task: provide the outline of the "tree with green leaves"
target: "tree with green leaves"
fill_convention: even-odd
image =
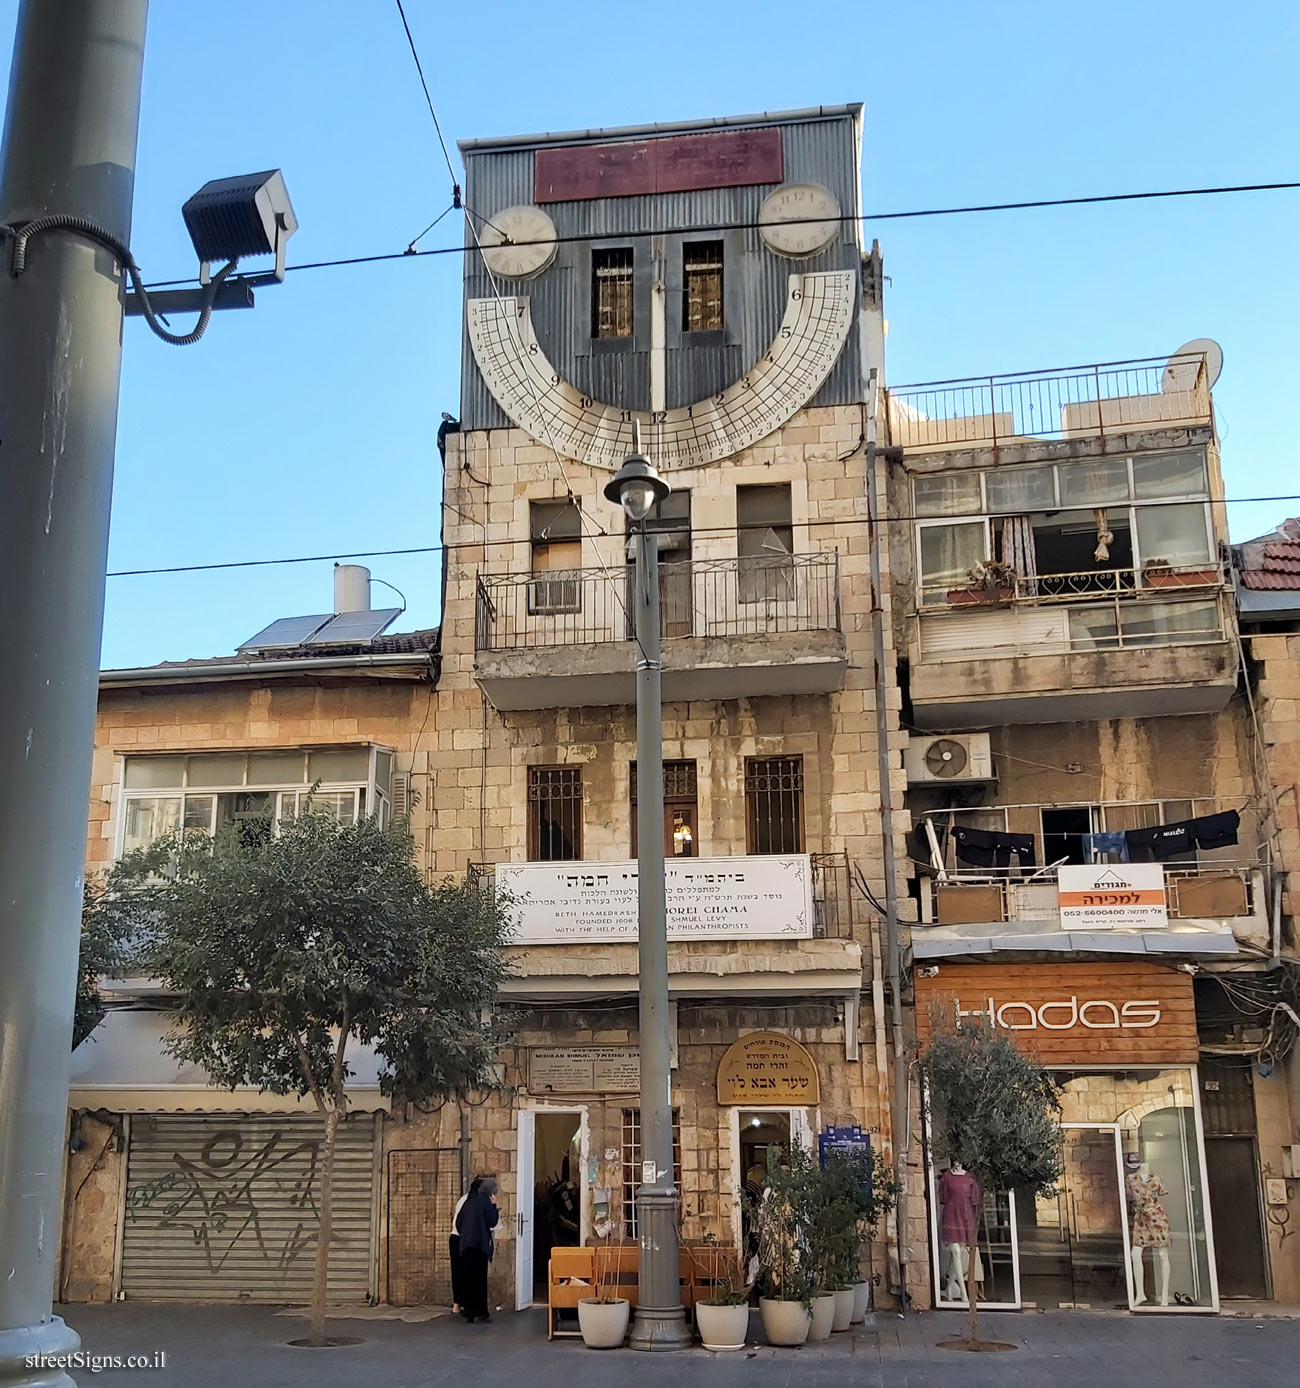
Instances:
[[[99,986],[100,977],[120,975],[130,960],[133,928],[132,910],[121,889],[118,873],[115,869],[107,873],[86,877],[83,890],[83,910],[72,1044],[74,1050],[95,1031],[107,1014]]]
[[[506,969],[501,949],[510,932],[504,903],[468,882],[428,886],[416,866],[406,824],[383,827],[372,817],[345,826],[307,806],[303,813],[256,834],[234,825],[214,838],[192,832],[160,842],[121,861],[116,882],[138,925],[142,969],[160,981],[172,997],[177,1025],[165,1044],[177,1059],[204,1067],[214,1084],[310,1097],[323,1123],[315,1271],[311,1315],[312,1344],[324,1345],[336,1129],[348,1110],[349,1046],[368,1044],[382,1060],[381,1089],[388,1095],[420,1104],[492,1086],[502,1035],[493,1010]]]
[[[1010,1031],[992,1026],[982,1016],[953,1017],[941,1009],[932,1017],[929,1043],[920,1060],[930,1124],[931,1143],[936,1166],[957,1162],[973,1176],[983,1192],[1024,1189],[1036,1195],[1051,1194],[1063,1170],[1063,1143],[1060,1125],[1060,1090],[1049,1071],[1020,1052]],[[967,1256],[967,1293],[970,1316],[969,1347],[980,1348],[975,1278],[978,1218]]]

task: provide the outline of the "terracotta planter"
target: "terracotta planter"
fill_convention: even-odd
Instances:
[[[980,589],[950,590],[947,594],[949,605],[995,605],[1009,603],[1013,596],[1013,588],[1009,586],[993,589]]]
[[[622,1346],[627,1332],[630,1315],[630,1302],[625,1299],[598,1301],[594,1299],[583,1299],[578,1302],[578,1321],[583,1340],[588,1347],[599,1349],[618,1348]]]
[[[747,1304],[718,1304],[702,1301],[695,1304],[696,1325],[704,1348],[714,1351],[738,1351],[745,1347],[749,1323],[749,1308]]]
[[[852,1319],[852,1324],[860,1324],[864,1322],[871,1303],[871,1282],[864,1281],[854,1284],[853,1288],[854,1294],[854,1303]]]
[[[1142,575],[1144,587],[1167,587],[1208,586],[1216,583],[1219,577],[1216,571],[1144,570]]]
[[[833,1295],[834,1308],[832,1329],[834,1333],[845,1332],[849,1330],[852,1320],[854,1306],[855,1294],[853,1287],[849,1287],[836,1290]]]
[[[829,1339],[833,1329],[836,1305],[834,1293],[825,1293],[812,1297],[812,1307],[811,1322],[808,1334],[808,1342],[821,1342]]]
[[[808,1337],[811,1320],[809,1313],[800,1302],[760,1298],[760,1310],[764,1333],[769,1345],[793,1347],[803,1344]]]

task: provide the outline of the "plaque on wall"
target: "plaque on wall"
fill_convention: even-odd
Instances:
[[[718,1101],[720,1105],[812,1105],[819,1102],[819,1078],[815,1063],[806,1049],[790,1036],[772,1032],[755,1032],[744,1036],[729,1048],[720,1062],[717,1075]]]
[[[536,1047],[530,1049],[528,1060],[528,1091],[540,1095],[570,1094],[637,1093],[640,1087],[639,1052],[634,1046],[576,1046],[572,1047]]]

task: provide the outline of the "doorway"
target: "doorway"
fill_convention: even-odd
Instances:
[[[1058,864],[1063,858],[1068,864],[1082,864],[1087,861],[1084,849],[1084,836],[1093,832],[1092,813],[1089,806],[1041,809],[1041,821],[1043,840],[1044,865]]]
[[[585,1108],[559,1110],[550,1108],[518,1112],[516,1252],[516,1309],[523,1309],[545,1298],[551,1248],[581,1245],[585,1235],[585,1210],[582,1196],[587,1144]]]
[[[1019,1190],[1015,1193],[1021,1298],[1041,1308],[1084,1307],[1093,1309],[1129,1306],[1129,1276],[1119,1129],[1114,1125],[1064,1127],[1064,1170],[1053,1195],[1035,1197],[1032,1191]]]
[[[734,1108],[730,1110],[732,1173],[732,1189],[722,1194],[732,1199],[734,1239],[738,1248],[746,1249],[752,1238],[748,1206],[750,1200],[760,1198],[765,1184],[769,1149],[797,1144],[806,1150],[810,1148],[812,1111],[802,1108]]]
[[[1212,1223],[1215,1235],[1215,1256],[1221,1297],[1267,1299],[1269,1295],[1260,1209],[1258,1160],[1253,1136],[1206,1136],[1207,1181]]]

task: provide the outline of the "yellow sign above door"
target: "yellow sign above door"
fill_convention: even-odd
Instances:
[[[729,1048],[720,1062],[717,1075],[717,1092],[719,1105],[812,1105],[819,1102],[819,1079],[815,1063],[806,1049],[791,1037],[779,1033],[762,1031],[745,1035]]]

